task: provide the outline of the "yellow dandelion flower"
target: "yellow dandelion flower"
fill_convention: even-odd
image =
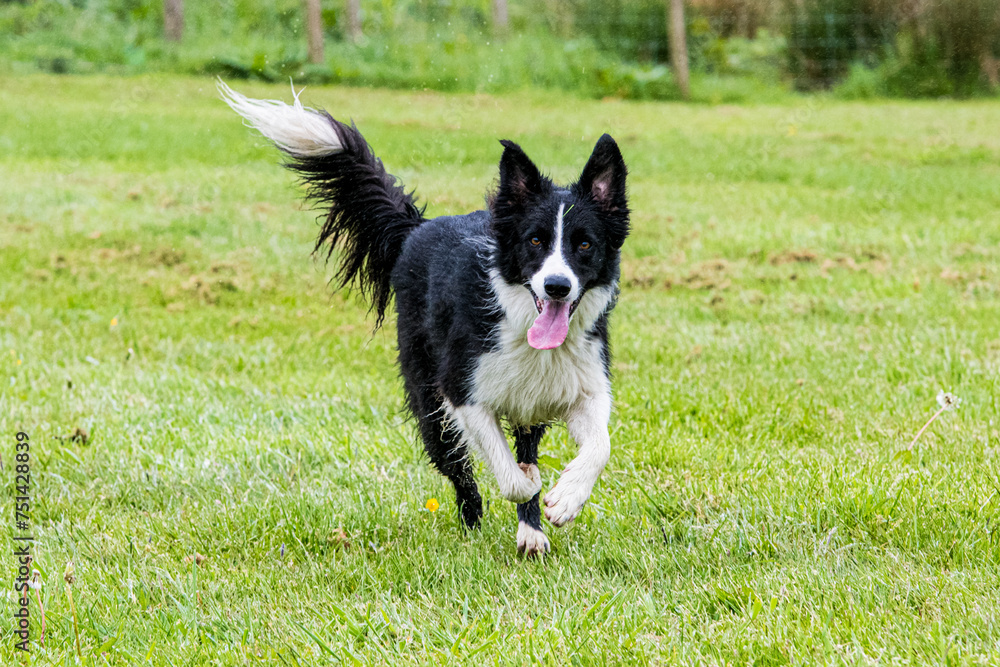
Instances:
[[[117,317],[113,317],[111,320],[110,325],[112,327],[114,327],[118,325],[118,319]]]
[[[438,500],[435,498],[431,498],[426,502],[425,507],[429,512],[434,512],[440,507]]]
[[[22,361],[21,359],[17,359],[15,364],[19,366],[22,365]]]

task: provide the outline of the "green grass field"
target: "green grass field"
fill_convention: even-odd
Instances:
[[[499,138],[514,138],[559,180],[574,179],[602,131],[617,136],[630,167],[634,232],[624,248],[623,293],[613,321],[616,412],[612,420],[613,456],[591,502],[571,528],[548,530],[555,552],[539,562],[517,558],[514,508],[481,476],[488,505],[482,530],[464,533],[447,482],[430,470],[405,414],[394,362],[394,324],[372,335],[364,303],[327,289],[331,268],[309,258],[316,216],[300,206],[293,177],[220,100],[208,78],[0,77],[0,414],[5,554],[14,549],[15,433],[31,436],[31,528],[48,629],[40,647],[40,613],[32,599],[33,664],[77,664],[73,618],[63,574],[69,561],[84,665],[414,664],[1000,664],[1000,165],[1000,102],[838,103],[817,99],[744,107],[583,101],[550,93],[497,97],[311,87],[302,99],[356,121],[386,163],[440,215],[480,208],[500,155]],[[575,449],[560,426],[542,442],[544,489]],[[963,399],[908,448],[944,389]],[[13,664],[15,599],[8,593],[0,657]],[[290,99],[289,87],[239,83],[241,93]],[[4,554],[1,568],[14,579],[15,557]]]

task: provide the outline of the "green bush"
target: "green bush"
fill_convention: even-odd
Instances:
[[[884,74],[880,67],[872,67],[859,63],[855,63],[850,68],[848,76],[834,89],[838,98],[852,100],[866,100],[884,97],[888,95]]]
[[[891,96],[923,98],[949,96],[955,92],[955,83],[949,76],[946,59],[942,57],[933,43],[923,44],[916,48],[909,46],[911,40],[907,34],[902,34],[897,40],[898,46],[894,53],[883,62],[879,68],[885,83],[886,93]]]
[[[983,73],[984,59],[1000,56],[1000,4],[995,0],[950,0],[946,2],[902,3],[880,0],[787,0],[789,13],[788,42],[789,67],[798,88],[832,87],[846,77],[841,93],[851,95],[877,89],[888,95],[910,97],[966,96],[985,92],[988,86]],[[875,78],[881,81],[872,87]]]
[[[742,37],[718,38],[702,51],[706,70],[722,74],[753,77],[760,80],[775,81],[781,79],[787,46],[784,36],[770,33],[767,29],[761,29],[753,40]]]
[[[667,62],[669,58],[665,3],[661,0],[571,0],[573,23],[574,28],[595,41],[599,48],[626,60],[644,62]]]
[[[946,3],[931,3],[928,8],[927,29],[917,32],[912,62],[915,68],[927,68],[927,73],[907,72],[906,76],[924,83],[930,76],[936,81],[946,80],[951,89],[946,93],[966,96],[984,92],[986,88],[982,63],[984,58],[1000,56],[1000,4],[995,0],[951,0]]]
[[[333,80],[344,83],[402,88],[427,88],[436,90],[494,92],[530,87],[576,90],[593,94],[601,72],[611,66],[612,61],[587,40],[562,41],[535,34],[520,34],[501,43],[461,31],[439,32],[431,36],[412,31],[398,39],[374,37],[355,45],[345,41],[332,44],[328,50]]]
[[[941,5],[929,5],[925,11],[913,14],[901,21],[892,45],[881,60],[873,66],[854,65],[845,81],[838,88],[838,95],[848,98],[878,96],[925,98],[953,96],[964,97],[992,92],[983,70],[983,61],[1000,53],[1000,7],[989,0],[952,0],[946,8]]]
[[[787,0],[788,67],[799,89],[831,88],[845,76],[854,62],[877,63],[887,53],[898,27],[896,12],[891,5],[875,0]]]

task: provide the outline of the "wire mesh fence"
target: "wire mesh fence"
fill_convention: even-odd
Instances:
[[[669,99],[677,94],[670,71],[669,0],[302,0],[0,0],[0,59],[30,61],[44,69],[67,70],[168,68],[280,79],[286,77],[376,85],[498,91],[527,85],[575,90],[588,94]],[[850,79],[891,94],[928,96],[996,91],[1000,86],[1000,0],[684,0],[687,56],[694,75],[741,77],[809,90],[835,87]]]

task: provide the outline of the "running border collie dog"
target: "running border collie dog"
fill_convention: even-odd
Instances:
[[[608,319],[617,297],[621,248],[629,232],[625,163],[615,141],[607,133],[599,139],[577,183],[562,188],[543,175],[518,145],[505,139],[499,166],[499,183],[485,211],[430,219],[384,167],[355,126],[339,122],[325,112],[303,107],[295,94],[293,104],[247,98],[218,83],[226,103],[286,154],[286,166],[298,174],[308,187],[307,198],[320,205],[326,217],[314,249],[330,255],[339,247],[337,278],[341,286],[355,285],[368,299],[380,326],[393,293],[397,312],[399,363],[409,409],[416,418],[429,460],[455,485],[458,507],[467,526],[476,526],[482,515],[482,503],[468,453],[475,452],[492,472],[504,497],[518,505],[517,548],[528,556],[550,549],[540,521],[537,449],[548,424],[563,419],[580,450],[544,499],[546,519],[561,527],[578,516],[611,455],[608,425],[612,405]],[[501,421],[514,433],[516,458],[511,453]]]

